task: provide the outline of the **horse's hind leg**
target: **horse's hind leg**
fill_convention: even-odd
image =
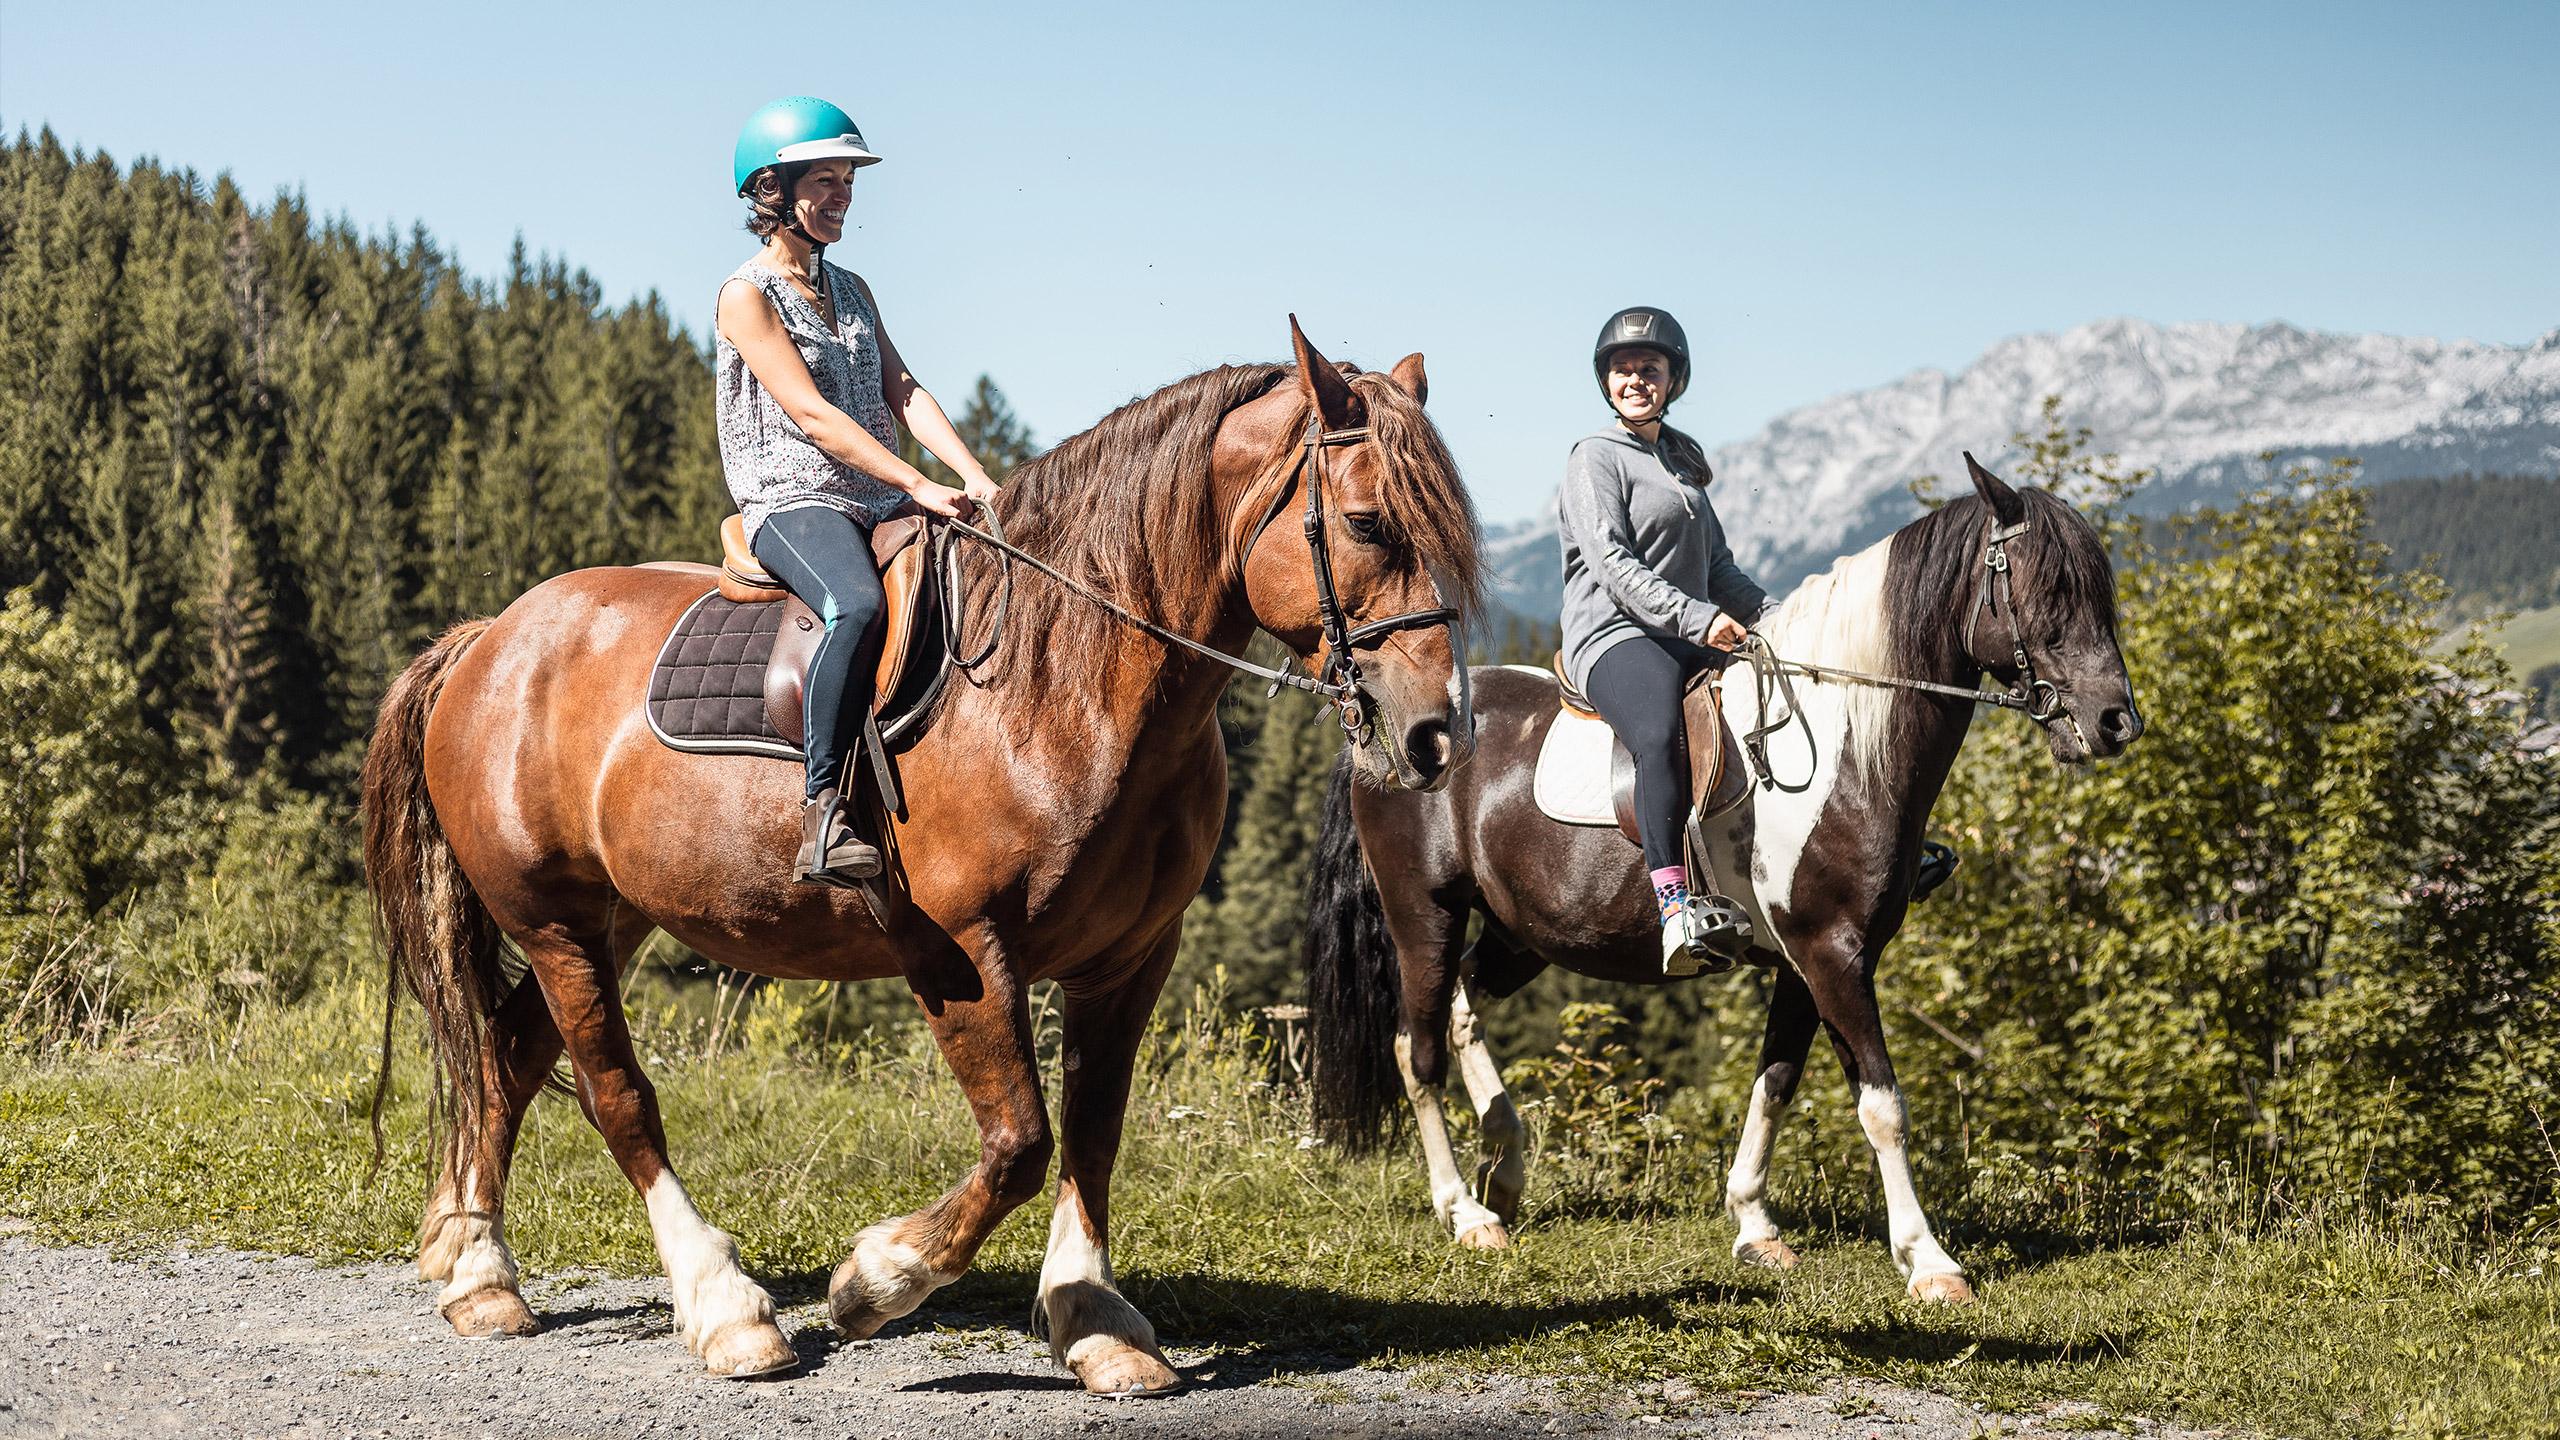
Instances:
[[[1064,1013],[1060,1180],[1033,1317],[1034,1331],[1049,1340],[1055,1362],[1071,1370],[1090,1392],[1105,1394],[1155,1394],[1181,1383],[1160,1349],[1151,1323],[1118,1290],[1109,1258],[1109,1188],[1120,1142],[1135,1055],[1176,947],[1169,939],[1142,974],[1107,994],[1067,997]]]
[[[478,1097],[455,1096],[455,1103],[480,1105],[479,1144],[470,1155],[449,1146],[440,1178],[419,1228],[418,1268],[422,1279],[444,1283],[438,1308],[458,1334],[468,1337],[532,1334],[539,1325],[521,1297],[517,1268],[503,1232],[504,1190],[524,1113],[561,1056],[562,1038],[544,1005],[540,987],[529,978],[515,989],[488,1024],[482,1056],[483,1091]]]
[[[1728,1180],[1724,1205],[1738,1229],[1732,1253],[1744,1263],[1784,1270],[1797,1264],[1797,1256],[1784,1241],[1766,1206],[1767,1183],[1776,1127],[1795,1094],[1818,1018],[1810,992],[1791,966],[1781,965],[1777,970],[1749,1107]]]
[[[598,937],[573,937],[552,931],[518,936],[532,969],[575,1067],[580,1105],[606,1142],[618,1166],[643,1197],[659,1254],[669,1276],[678,1334],[715,1375],[739,1377],[773,1373],[797,1364],[796,1354],[775,1322],[772,1300],[740,1267],[734,1241],[702,1219],[669,1162],[662,1121],[653,1086],[640,1071],[620,997],[617,959]]]
[[[993,1227],[1042,1188],[1054,1149],[1033,1050],[1026,996],[1016,973],[995,956],[980,967],[944,937],[939,956],[919,953],[939,930],[902,937],[912,978],[940,973],[947,977],[919,990],[933,1033],[973,1112],[983,1139],[979,1162],[960,1183],[922,1211],[871,1225],[856,1236],[852,1252],[831,1277],[828,1300],[834,1324],[848,1338],[862,1339],[917,1308],[930,1293],[964,1274]]]

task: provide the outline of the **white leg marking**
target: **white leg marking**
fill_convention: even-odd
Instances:
[[[1525,1184],[1525,1129],[1501,1079],[1498,1065],[1485,1042],[1482,1025],[1463,986],[1453,999],[1452,1035],[1464,1083],[1474,1104],[1479,1124],[1479,1154],[1473,1195],[1506,1226],[1516,1222],[1519,1200]]]
[[[775,1312],[769,1295],[742,1272],[732,1238],[704,1221],[672,1170],[665,1170],[644,1194],[657,1249],[671,1282],[671,1295],[680,1335],[688,1349],[710,1361],[713,1343],[733,1327],[773,1326]]]
[[[1071,1369],[1112,1349],[1129,1345],[1154,1353],[1158,1343],[1150,1322],[1118,1293],[1106,1242],[1093,1236],[1079,1195],[1071,1184],[1060,1187],[1039,1282],[1039,1305],[1056,1364]]]
[[[1412,1070],[1409,1037],[1400,1034],[1395,1041],[1395,1055],[1415,1116],[1430,1175],[1434,1211],[1452,1229],[1453,1236],[1463,1236],[1481,1226],[1501,1224],[1500,1218],[1476,1199],[1458,1171],[1449,1139],[1439,1088],[1422,1085]]]
[[[1764,1203],[1776,1127],[1788,1104],[1774,1097],[1765,1070],[1755,1081],[1726,1192],[1726,1209],[1738,1228],[1733,1252],[1740,1258],[1753,1246],[1779,1240],[1780,1232]]]
[[[477,1208],[472,1204],[482,1197],[476,1168],[467,1171],[459,1190],[457,1203],[449,1210],[435,1242],[452,1248],[453,1258],[447,1283],[437,1297],[439,1310],[490,1288],[520,1294],[519,1273],[503,1233],[503,1218],[494,1204]]]
[[[1939,1276],[1961,1276],[1961,1269],[1933,1237],[1917,1196],[1905,1148],[1906,1109],[1897,1088],[1861,1084],[1857,1110],[1863,1128],[1876,1154],[1888,1211],[1888,1225],[1893,1257],[1900,1271],[1915,1284]]]
[[[936,1272],[915,1247],[897,1237],[902,1220],[878,1221],[858,1234],[848,1264],[852,1273],[842,1282],[855,1287],[884,1323],[914,1312],[932,1292],[957,1277]]]

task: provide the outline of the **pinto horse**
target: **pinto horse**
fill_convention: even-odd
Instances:
[[[2014,490],[1966,457],[1976,490],[1807,582],[1761,625],[1775,654],[1831,673],[1794,678],[1795,718],[1772,686],[1766,756],[1749,802],[1699,827],[1718,886],[1751,914],[1757,943],[1748,958],[1776,972],[1756,1079],[1726,1194],[1739,1259],[1780,1269],[1796,1263],[1763,1201],[1775,1124],[1793,1096],[1815,1027],[1828,1030],[1881,1170],[1893,1256],[1916,1299],[1964,1302],[1972,1296],[1961,1269],[1932,1236],[1905,1158],[1906,1112],[1887,1051],[1873,984],[1878,961],[1903,920],[1927,817],[1972,722],[1974,689],[1987,672],[2045,725],[2053,757],[2070,765],[2120,753],[2142,730],[2116,640],[2113,576],[2102,539],[2084,518],[2045,492]],[[1420,796],[1358,785],[1338,766],[1317,849],[1310,948],[1314,1104],[1326,1133],[1359,1148],[1382,1141],[1399,1091],[1412,1103],[1439,1217],[1466,1246],[1506,1247],[1524,1179],[1521,1127],[1475,1013],[1551,964],[1607,981],[1662,984],[1654,900],[1638,855],[1614,829],[1570,827],[1545,817],[1532,798],[1533,767],[1558,709],[1558,684],[1545,672],[1505,666],[1476,673],[1480,754],[1443,792]],[[1476,1176],[1461,1178],[1439,1097],[1452,1045],[1482,1123]],[[1722,687],[1723,718],[1741,735],[1763,724],[1763,690],[1738,666]],[[1937,691],[1871,683],[1879,675],[1942,687]],[[1717,702],[1704,685],[1689,693],[1694,713]],[[1479,940],[1465,944],[1470,911],[1484,917]]]
[[[1001,636],[991,636],[992,563],[969,573],[972,654],[992,637],[995,653],[951,685],[931,726],[900,761],[907,802],[879,915],[854,893],[788,879],[799,832],[800,768],[765,758],[682,754],[655,741],[642,711],[653,656],[703,581],[661,568],[598,568],[560,576],[432,643],[388,691],[363,775],[368,874],[394,977],[423,1002],[453,1124],[420,1231],[419,1267],[459,1335],[533,1332],[503,1227],[505,1180],[524,1111],[566,1050],[580,1105],[645,1203],[683,1341],[715,1375],[767,1374],[795,1363],[771,1302],[677,1180],[654,1092],[635,1055],[619,992],[623,968],[653,928],[721,963],[767,977],[901,981],[913,990],[983,1138],[977,1165],[932,1206],[863,1229],[828,1286],[833,1324],[865,1338],[962,1274],[994,1226],[1061,1170],[1033,1319],[1059,1361],[1093,1392],[1156,1393],[1178,1385],[1147,1320],[1117,1290],[1108,1253],[1109,1188],[1137,1049],[1220,832],[1226,795],[1216,701],[1230,673],[1040,576],[1022,574]],[[995,509],[1019,550],[1180,639],[1232,652],[1266,629],[1358,703],[1357,763],[1379,783],[1424,790],[1444,783],[1469,734],[1457,628],[1479,592],[1476,522],[1454,464],[1426,414],[1420,354],[1379,375],[1327,363],[1291,322],[1295,365],[1221,366],[1134,401],[1015,473]],[[1063,1090],[1054,1140],[1025,996],[1044,978],[1063,993]],[[502,939],[522,952],[523,975],[511,988]],[[1307,524],[1268,524],[1293,497]]]

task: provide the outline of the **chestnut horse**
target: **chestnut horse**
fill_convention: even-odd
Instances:
[[[1033,1315],[1057,1359],[1094,1392],[1153,1393],[1177,1386],[1147,1320],[1117,1290],[1108,1253],[1109,1188],[1137,1049],[1221,829],[1227,789],[1215,703],[1230,673],[1025,570],[992,658],[954,681],[929,729],[900,762],[908,808],[891,853],[906,858],[878,920],[858,893],[790,881],[802,781],[796,762],[679,753],[655,741],[642,711],[652,662],[675,620],[707,587],[698,576],[657,568],[597,568],[560,576],[434,642],[389,689],[363,775],[368,874],[395,977],[423,1002],[453,1117],[443,1168],[420,1225],[419,1267],[459,1335],[533,1332],[502,1223],[507,1168],[525,1110],[566,1049],[580,1105],[645,1203],[683,1341],[715,1375],[767,1374],[795,1363],[767,1293],[742,1272],[732,1240],[702,1217],[672,1168],[657,1101],[635,1055],[619,992],[622,970],[653,928],[726,965],[767,977],[902,981],[912,989],[978,1123],[977,1165],[932,1206],[863,1229],[829,1284],[830,1315],[846,1337],[867,1337],[961,1275],[998,1221],[1041,1190],[1054,1152],[1061,1174]],[[1380,376],[1325,362],[1291,323],[1296,364],[1221,366],[1137,400],[1015,473],[995,509],[1020,550],[1183,639],[1235,652],[1260,626],[1308,660],[1349,622],[1473,604],[1479,588],[1476,521],[1452,460],[1425,413],[1421,355]],[[1363,767],[1376,781],[1423,790],[1445,782],[1463,724],[1463,657],[1452,625],[1352,628]],[[1025,997],[1044,978],[1063,992],[1063,1091],[1054,1140]],[[972,652],[990,636],[994,564],[970,564]],[[1258,525],[1295,497],[1321,524]],[[502,936],[526,962],[511,990]],[[1326,653],[1318,674],[1342,676],[1349,653]]]
[[[1883,1180],[1891,1253],[1914,1299],[1961,1302],[1972,1297],[1961,1268],[1932,1235],[1906,1159],[1906,1117],[1875,998],[1875,969],[1903,920],[1929,813],[1982,699],[2023,709],[2043,724],[2055,759],[2076,764],[2121,752],[2143,729],[2116,641],[2113,574],[2101,537],[2081,515],[2043,491],[2013,489],[1965,456],[1976,490],[1807,582],[1760,622],[1760,636],[1797,671],[1791,699],[1737,664],[1722,685],[1722,715],[1738,735],[1773,720],[1750,801],[1698,827],[1719,886],[1749,911],[1757,940],[1749,959],[1776,972],[1756,1079],[1726,1193],[1738,1259],[1779,1269],[1796,1263],[1764,1202],[1775,1123],[1793,1097],[1815,1029],[1829,1032]],[[1481,753],[1441,794],[1390,794],[1337,769],[1317,848],[1309,948],[1315,1101],[1324,1130],[1355,1148],[1379,1142],[1400,1098],[1414,1108],[1439,1218],[1465,1246],[1506,1247],[1524,1179],[1521,1127],[1474,1012],[1552,964],[1597,979],[1661,985],[1654,901],[1637,853],[1614,828],[1575,828],[1547,818],[1532,797],[1532,774],[1559,700],[1552,674],[1506,666],[1477,672]],[[1473,1183],[1457,1171],[1440,1096],[1453,1044],[1481,1122]],[[1715,690],[1690,691],[1693,724],[1707,720]],[[1480,939],[1466,945],[1470,911],[1485,919]],[[1975,692],[1986,671],[2007,690]]]

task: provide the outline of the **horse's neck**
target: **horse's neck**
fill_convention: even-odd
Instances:
[[[1881,833],[1896,837],[1925,820],[1944,784],[1969,731],[1976,707],[1910,691],[1896,691],[1885,713],[1884,760],[1868,804],[1894,822]],[[1974,598],[1969,577],[1941,604],[1925,607],[1925,612],[1945,618],[1920,635],[1905,634],[1889,620],[1888,653],[1897,657],[1897,676],[1966,690],[1978,683],[1982,672],[1964,656],[1962,617]]]

